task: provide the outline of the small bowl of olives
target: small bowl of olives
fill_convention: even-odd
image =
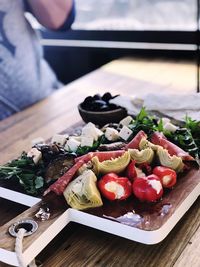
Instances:
[[[124,108],[116,105],[112,103],[109,101],[117,96],[113,96],[108,92],[102,96],[98,94],[91,96],[86,97],[83,102],[78,105],[78,107],[79,113],[85,123],[91,122],[97,125],[102,126],[108,123],[114,122],[118,122],[122,119],[127,115],[127,110]]]

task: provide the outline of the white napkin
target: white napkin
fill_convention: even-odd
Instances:
[[[158,111],[164,115],[172,117],[178,120],[183,120],[185,117],[187,115],[193,118],[193,119],[200,120],[200,94],[196,93],[186,94],[155,94],[151,93],[142,97],[144,98],[139,98],[135,96],[119,96],[110,101],[116,104],[122,106],[126,108],[131,115],[137,115],[141,108],[145,106],[147,110],[152,111]]]
[[[138,99],[134,96],[126,96],[120,95],[116,97],[115,98],[110,100],[109,102],[114,104],[118,106],[125,107],[129,114],[136,115],[140,110],[143,104],[143,100],[142,99]]]
[[[144,100],[143,104],[146,108],[148,110],[152,110],[159,111],[162,113],[174,118],[178,120],[183,120],[186,115],[187,115],[193,118],[193,119],[200,120],[200,94],[196,93],[186,94],[180,94],[149,94],[145,96],[143,100]]]
[[[144,97],[144,104],[148,110],[161,110],[159,111],[166,110],[200,110],[200,94],[196,93],[190,94],[148,94],[148,95]]]

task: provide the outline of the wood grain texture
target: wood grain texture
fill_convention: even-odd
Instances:
[[[0,198],[0,227],[12,219],[26,210],[27,208],[26,206],[18,204],[19,203],[14,203],[11,201],[10,201]]]
[[[89,210],[88,212],[94,215],[105,218],[105,215],[112,218],[117,220],[117,219],[126,214],[133,211],[137,214],[143,219],[137,224],[137,228],[148,231],[153,231],[158,229],[162,227],[167,221],[177,210],[183,202],[190,194],[200,183],[200,170],[192,169],[191,171],[182,177],[179,178],[173,190],[169,190],[168,192],[165,192],[161,200],[153,205],[148,205],[145,203],[137,202],[134,198],[127,201],[123,203],[114,203],[106,202],[102,207],[94,209]],[[133,221],[130,219],[129,223]]]
[[[66,204],[64,200],[63,199],[61,200],[57,198],[56,197],[53,201],[53,205],[55,206],[56,204],[56,210],[54,207],[50,208],[51,214],[50,218],[46,221],[42,221],[36,218],[35,215],[39,210],[42,206],[42,202],[40,202],[32,207],[26,210],[10,221],[6,223],[2,226],[0,228],[0,247],[7,250],[12,251],[14,251],[15,239],[8,232],[9,227],[13,224],[23,219],[31,219],[35,220],[38,224],[38,229],[33,235],[26,237],[23,241],[23,249],[26,250],[30,245],[36,239],[52,224],[56,221],[59,216],[63,214],[63,213],[66,209]]]
[[[109,91],[115,94],[120,93],[129,94],[143,95],[147,93],[160,91],[167,92],[194,92],[196,88],[196,76],[195,65],[191,62],[178,62],[138,59],[124,59],[114,61],[99,69],[68,85],[63,89],[58,91],[50,97],[15,115],[1,122],[0,123],[0,164],[4,163],[18,156],[22,150],[28,150],[31,145],[31,140],[37,137],[41,136],[45,139],[50,138],[54,133],[62,131],[80,120],[80,117],[77,110],[77,104],[82,101],[85,96]],[[199,251],[200,200],[198,199],[187,213],[162,243],[151,246],[144,245],[105,233],[89,228],[77,225],[64,229],[48,246],[37,258],[43,262],[43,267],[86,266],[126,266],[152,266],[167,267],[176,266],[181,267],[185,265],[192,266],[200,266]],[[5,222],[14,217],[24,209],[16,205],[5,210],[5,201],[0,202],[0,217]],[[0,267],[8,266],[0,262]]]
[[[200,224],[200,210],[199,208],[200,202],[199,198],[192,207],[172,231],[164,241],[158,244],[149,246],[141,244],[99,231],[86,227],[77,225],[67,229],[63,230],[57,238],[49,244],[49,245],[37,258],[44,263],[44,267],[52,266],[61,267],[83,266],[98,267],[131,266],[158,267],[170,267],[174,265],[181,253],[190,241],[191,238],[198,228]],[[187,267],[190,263],[190,256],[187,260]],[[199,252],[195,250],[197,257]],[[182,267],[183,265],[178,265]]]

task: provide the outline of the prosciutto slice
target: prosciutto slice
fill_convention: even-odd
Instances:
[[[151,142],[156,145],[162,146],[163,148],[167,149],[169,153],[171,156],[175,155],[182,158],[183,160],[190,161],[195,159],[187,152],[182,149],[168,140],[167,139],[162,133],[158,132],[154,132],[151,138]]]
[[[139,131],[136,135],[125,147],[126,151],[128,149],[139,149],[139,144],[141,140],[143,137],[146,138],[147,138],[147,136],[144,131],[140,130],[142,131]]]

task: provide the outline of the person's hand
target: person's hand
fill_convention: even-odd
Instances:
[[[39,22],[45,27],[55,30],[61,27],[64,23],[68,17],[71,11],[73,4],[73,0],[27,0],[29,5],[32,10],[34,15]]]

